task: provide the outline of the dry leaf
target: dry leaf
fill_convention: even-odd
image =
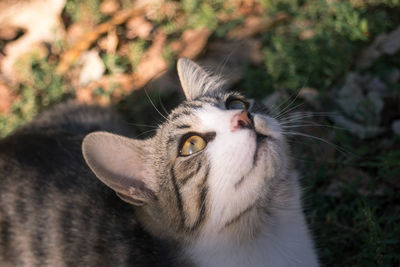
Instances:
[[[110,20],[101,24],[97,25],[95,29],[84,36],[84,38],[77,43],[70,49],[61,55],[60,62],[58,66],[58,71],[62,74],[66,72],[73,62],[79,58],[82,53],[90,48],[93,43],[99,39],[102,34],[106,33],[117,26],[123,23],[131,17],[141,15],[145,10],[145,6],[146,2],[140,2],[139,0],[140,5],[138,4],[134,7],[130,9],[117,12]]]
[[[93,81],[86,86],[77,90],[76,95],[78,101],[84,103],[106,105],[114,103],[124,96],[132,92],[133,91],[141,88],[152,79],[166,70],[168,66],[163,57],[162,52],[166,42],[166,36],[162,31],[158,31],[151,46],[144,54],[138,66],[132,75],[124,74],[109,75],[103,77],[97,81]],[[105,94],[97,95],[94,93],[94,89],[102,88]]]
[[[81,103],[92,104],[96,104],[104,106],[109,105],[115,103],[120,100],[123,96],[132,91],[133,77],[127,74],[116,74],[104,76],[98,80],[90,82],[87,86],[80,88],[76,90],[76,97],[77,101]],[[93,91],[100,88],[104,91],[104,94],[97,94]]]
[[[239,14],[246,15],[260,15],[263,13],[264,9],[261,4],[260,1],[250,0],[235,0],[234,3]]]
[[[209,37],[211,33],[209,29],[198,29],[194,30],[190,29],[185,31],[182,35],[180,40],[175,42],[171,43],[171,48],[174,52],[178,54],[178,57],[184,57],[193,59],[198,56],[205,47],[207,43]]]
[[[175,17],[177,13],[180,9],[180,3],[178,2],[167,1],[163,1],[157,13],[159,14],[159,16],[165,17],[170,20]]]
[[[131,43],[129,42],[121,42],[118,46],[117,54],[122,57],[129,57],[130,53],[130,47]]]
[[[103,62],[99,55],[99,51],[95,49],[94,49],[84,53],[81,58],[82,69],[81,70],[79,78],[79,84],[81,85],[85,85],[92,81],[99,80],[105,71],[105,67]]]
[[[66,40],[68,44],[70,47],[74,45],[80,41],[88,32],[93,31],[93,26],[89,24],[85,23],[78,22],[71,25],[67,28],[66,35]]]
[[[150,22],[146,20],[144,16],[139,16],[141,17],[134,17],[127,21],[126,26],[126,31],[125,36],[129,39],[133,39],[137,37],[144,39],[145,39],[149,38],[150,34],[154,27]]]
[[[65,4],[66,0],[32,0],[30,1],[10,1],[0,2],[0,24],[2,28],[13,27],[22,28],[26,31],[24,35],[16,40],[7,44],[4,50],[6,56],[1,63],[1,70],[7,79],[13,80],[13,66],[19,55],[27,52],[31,49],[33,45],[44,42],[50,42],[58,38],[65,33],[60,19],[62,10]]]
[[[115,0],[106,0],[100,4],[100,12],[107,15],[110,15],[116,12],[120,8],[120,4]]]
[[[91,87],[83,87],[85,88],[80,88],[76,90],[76,100],[80,103],[91,104],[95,104],[93,92],[91,91],[93,91]]]
[[[164,59],[162,55],[163,49],[165,45],[167,36],[162,31],[158,31],[156,34],[153,42],[149,49],[145,52],[133,74],[134,84],[134,88],[139,88],[145,85],[149,81],[156,76],[167,69],[167,64]]]
[[[98,45],[100,49],[104,50],[109,54],[115,54],[118,44],[119,40],[115,28],[111,28],[106,36],[98,41]]]
[[[15,98],[8,87],[3,83],[0,80],[0,114],[4,115],[9,113],[14,100],[15,100]]]
[[[243,39],[266,31],[274,27],[278,24],[286,21],[290,19],[290,16],[286,13],[281,13],[272,18],[266,18],[254,16],[250,16],[246,18],[244,24],[228,32],[226,36],[227,39]]]

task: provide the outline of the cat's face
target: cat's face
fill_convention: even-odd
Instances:
[[[239,239],[248,238],[256,234],[260,225],[264,223],[275,204],[274,198],[286,190],[277,186],[285,175],[288,167],[286,146],[278,122],[253,106],[251,101],[236,93],[228,93],[221,90],[219,82],[214,78],[209,76],[193,62],[181,59],[178,69],[187,100],[171,112],[167,121],[160,126],[155,136],[145,141],[131,140],[104,133],[95,133],[86,138],[83,144],[84,155],[90,167],[103,182],[115,190],[122,199],[138,206],[139,216],[150,231],[171,238],[182,238],[189,240],[196,238],[217,238],[234,233]]]

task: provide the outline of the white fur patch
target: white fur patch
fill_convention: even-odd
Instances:
[[[203,240],[188,248],[186,252],[197,266],[218,267],[239,267],[244,266],[248,267],[275,266],[283,267],[290,266],[296,266],[311,267],[318,266],[318,262],[313,249],[312,243],[307,230],[301,210],[289,212],[283,217],[287,220],[281,220],[275,223],[272,227],[264,229],[257,237],[250,241],[242,244],[238,244],[227,238],[226,239],[220,238],[208,241]]]
[[[223,110],[206,104],[202,109],[197,110],[195,114],[199,119],[199,123],[196,127],[199,132],[216,132],[216,137],[207,146],[203,153],[207,153],[211,165],[208,180],[208,216],[202,228],[199,236],[191,245],[187,247],[185,253],[199,266],[318,266],[317,261],[302,213],[299,196],[293,196],[292,207],[286,207],[277,216],[276,221],[265,223],[259,222],[261,226],[256,237],[244,240],[238,238],[234,231],[223,232],[224,226],[264,196],[269,179],[282,174],[282,169],[286,169],[286,159],[282,157],[282,151],[278,151],[283,140],[279,125],[274,119],[253,113],[255,126],[257,132],[274,138],[275,144],[265,143],[257,149],[256,135],[254,131],[244,128],[233,131],[231,129],[232,118],[240,110]],[[253,217],[258,217],[257,209],[252,209],[244,216]],[[245,177],[238,188],[234,186]],[[248,221],[248,228],[253,227],[252,222]],[[246,224],[241,223],[238,227],[245,228]],[[245,232],[247,229],[238,229]],[[258,153],[256,159],[254,153]],[[295,191],[299,193],[299,188]],[[277,164],[280,168],[276,169]]]
[[[253,169],[253,161],[256,150],[256,137],[253,131],[248,129],[242,129],[234,131],[231,130],[231,123],[232,117],[240,111],[236,110],[221,110],[215,107],[209,106],[198,111],[196,115],[200,118],[201,123],[201,127],[204,132],[211,131],[215,131],[216,135],[215,139],[209,143],[205,151],[210,159],[211,166],[208,179],[211,215],[210,216],[205,231],[209,231],[211,235],[221,230],[227,222],[236,216],[250,204],[254,202],[262,187],[256,180],[241,188],[242,190],[235,190],[235,184],[241,180],[243,176],[247,176]]]

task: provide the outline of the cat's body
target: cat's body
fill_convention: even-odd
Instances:
[[[0,266],[136,266],[160,266],[170,261],[170,256],[163,247],[163,243],[147,234],[137,223],[133,207],[119,199],[114,192],[102,184],[93,174],[84,161],[81,151],[82,139],[87,133],[98,130],[106,130],[122,134],[125,133],[120,119],[107,110],[89,107],[79,107],[70,102],[45,113],[19,131],[0,142]]]
[[[80,145],[84,136],[93,131],[107,131],[119,134],[125,134],[115,117],[91,108],[84,109],[71,105],[64,105],[48,113],[0,142],[0,266],[34,265],[64,266],[154,266],[158,265],[205,266],[317,266],[317,260],[302,212],[298,179],[291,165],[286,144],[277,121],[266,115],[238,94],[224,92],[215,78],[209,76],[195,64],[187,60],[181,60],[178,69],[187,100],[172,112],[165,123],[159,127],[154,137],[144,140],[135,140],[104,132],[96,132],[86,136],[82,148],[87,163],[98,179],[93,175],[81,156]]]

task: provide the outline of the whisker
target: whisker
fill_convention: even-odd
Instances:
[[[303,133],[288,131],[282,131],[283,134],[291,135],[295,135],[304,137],[308,137],[312,139],[314,139],[327,144],[333,147],[337,150],[342,153],[347,154],[358,157],[358,156],[353,153],[350,152],[341,147],[330,142],[322,138],[321,138],[311,135]]]
[[[298,97],[302,88],[304,88],[308,82],[311,76],[311,69],[310,69],[306,80],[305,80],[303,84],[297,91],[296,96],[287,107],[289,107],[292,103],[296,102],[295,101]],[[285,111],[283,110],[281,111],[281,112],[276,115],[279,116]],[[289,99],[292,98],[292,97],[294,93],[289,97]],[[288,101],[284,101],[285,104]],[[277,107],[279,108],[282,104]],[[274,107],[274,111],[276,110]],[[272,110],[271,113],[272,114],[273,114]]]
[[[284,120],[279,122],[281,126],[282,125],[288,125],[288,124],[290,125],[294,123],[297,123],[310,122],[303,119],[307,119],[312,118],[315,116],[304,116],[300,117],[291,119]]]
[[[236,46],[237,47],[232,48],[231,50],[225,57],[216,69],[215,72],[218,74],[216,75],[222,77],[223,71],[226,65],[229,61],[235,51],[238,47],[238,43]]]
[[[277,106],[271,108],[270,110],[271,114],[273,114],[277,111],[278,111],[281,106],[285,104],[296,94],[296,99],[297,97],[297,96],[299,93],[300,92],[297,92],[293,93],[293,94],[289,96],[289,98],[282,102]],[[276,115],[278,115],[282,112],[278,112],[278,114]],[[288,106],[292,105],[291,104],[290,102]],[[282,110],[283,111],[285,108]]]
[[[282,116],[281,119],[292,118],[297,116],[306,115],[317,115],[322,116],[320,115],[327,116],[332,116],[337,115],[337,112],[321,112],[303,111],[304,112],[297,111],[299,112],[290,113],[292,114],[287,114],[287,116]]]
[[[302,114],[294,115],[289,117],[283,118],[285,119],[281,119],[278,121],[282,124],[299,121],[306,118],[321,117],[328,117],[324,114],[314,114],[310,113],[312,114]]]
[[[137,138],[141,136],[151,132],[155,132],[157,130],[153,129],[152,130],[148,130],[141,133],[135,136],[134,138]]]
[[[284,112],[281,112],[278,116],[274,117],[279,120],[279,118],[281,118],[285,115],[289,113],[291,111],[304,105],[306,103],[304,102],[302,103],[301,103],[289,109]]]
[[[337,115],[337,112],[314,112],[308,111],[300,112],[302,111],[295,112],[291,114],[289,112],[303,105],[305,103],[301,103],[301,104],[291,108],[275,117],[275,119],[279,120],[280,122],[284,122],[289,120],[305,118],[316,117],[333,117]]]
[[[163,115],[157,108],[149,96],[146,89],[144,87],[144,91],[147,97],[154,108],[158,113],[159,115],[163,117],[166,121],[169,121],[168,118]]]
[[[284,129],[294,128],[309,127],[324,127],[336,129],[341,130],[346,130],[345,128],[339,127],[332,125],[327,125],[315,123],[310,123],[308,124],[303,124],[293,125],[285,126],[281,124]]]
[[[165,114],[168,118],[168,114],[169,114],[162,102],[161,99],[160,92],[158,92],[158,99],[161,106],[161,107],[165,113]]]
[[[318,114],[322,115],[321,114],[329,116],[327,115],[337,115],[337,112],[321,112],[305,111],[300,111],[298,112],[292,113],[293,115],[300,114]]]
[[[281,116],[282,114],[282,113],[286,112],[287,109],[290,108],[290,107],[297,99],[299,95],[299,92],[301,91],[298,91],[294,99],[284,108],[276,115],[276,118]]]
[[[316,159],[312,157],[300,157],[290,156],[293,161],[296,161],[306,163],[316,163]],[[324,160],[324,163],[327,164],[333,164],[333,165],[338,162],[335,161],[333,160]]]

